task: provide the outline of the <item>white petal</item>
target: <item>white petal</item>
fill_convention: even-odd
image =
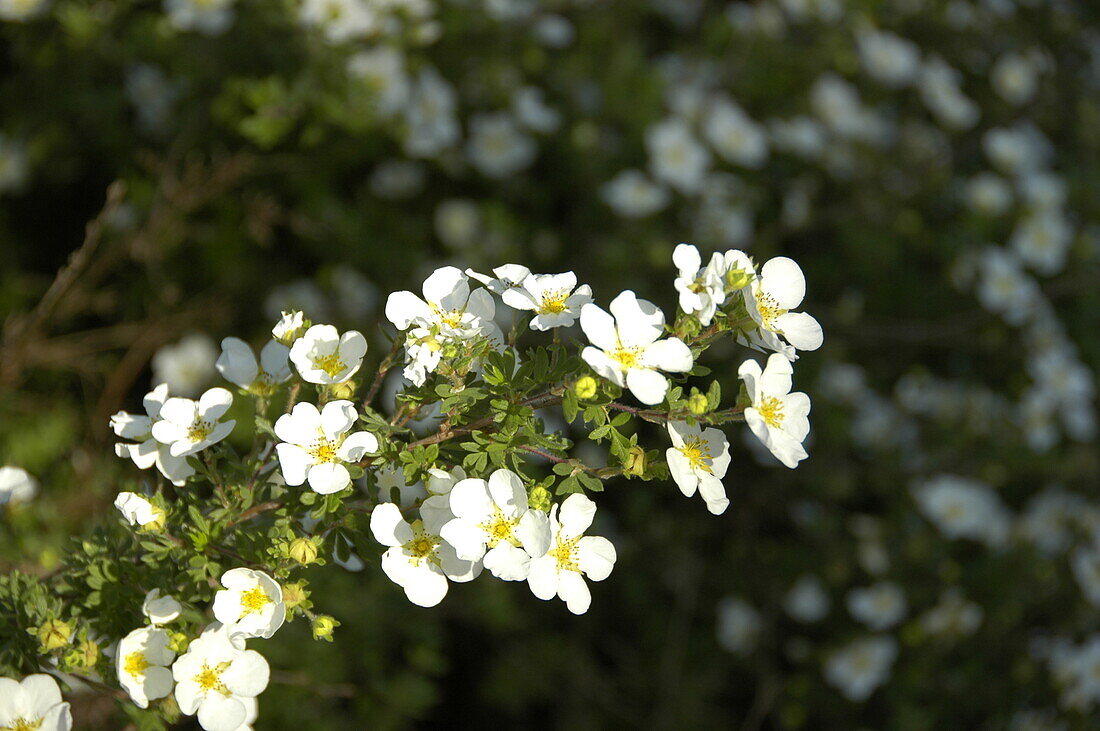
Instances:
[[[645,349],[642,359],[643,365],[663,370],[667,372],[687,372],[691,370],[693,365],[693,355],[687,345],[677,338],[668,338],[651,344]]]
[[[564,571],[559,575],[558,584],[558,596],[565,601],[568,609],[572,613],[578,615],[584,614],[591,605],[591,596],[589,588],[580,573],[573,571]]]
[[[483,566],[481,561],[471,561],[460,559],[451,545],[445,542],[437,547],[437,552],[443,573],[451,580],[457,582],[467,582],[473,580],[481,573]]]
[[[805,277],[799,265],[787,257],[776,257],[765,263],[761,270],[761,289],[776,300],[779,307],[789,310],[797,307],[803,300],[805,293]]]
[[[759,388],[762,393],[774,396],[781,396],[789,393],[792,386],[792,380],[793,368],[790,361],[781,354],[777,353],[769,356],[765,369],[759,380]]]
[[[423,563],[418,567],[413,567],[406,576],[406,582],[403,587],[407,597],[412,603],[422,607],[433,607],[439,604],[446,595],[449,587],[447,579],[439,568],[427,563]]]
[[[563,534],[570,537],[575,537],[583,534],[591,525],[596,512],[596,505],[592,500],[582,493],[573,493],[562,502],[557,516]]]
[[[313,404],[306,402],[299,402],[294,407],[291,413],[282,415],[275,423],[274,430],[277,436],[285,442],[304,446],[312,443],[321,432],[321,414]]]
[[[682,275],[688,278],[694,279],[701,267],[701,257],[697,248],[693,245],[682,243],[675,247],[672,258],[674,264]]]
[[[383,503],[373,508],[370,521],[370,526],[375,539],[384,546],[400,546],[412,539],[412,529],[405,521],[398,506],[391,503]]]
[[[204,731],[236,731],[243,722],[246,716],[246,711],[242,703],[236,698],[225,696],[217,692],[206,693],[206,695],[198,707],[198,720]]]
[[[706,503],[709,512],[716,515],[722,514],[727,508],[729,504],[722,481],[717,476],[708,474],[701,477],[699,483],[699,491]]]
[[[578,541],[577,548],[578,565],[587,577],[594,581],[601,581],[607,578],[611,573],[617,558],[616,551],[612,543],[606,538],[595,536],[585,536]]]
[[[538,598],[544,600],[552,599],[557,594],[558,582],[557,562],[553,557],[547,556],[531,559],[527,580],[532,593]]]
[[[518,287],[505,290],[500,297],[504,303],[515,310],[528,311],[537,310],[539,304],[529,292],[523,288]]]
[[[463,310],[470,296],[468,280],[464,273],[456,267],[446,266],[436,270],[424,281],[422,289],[425,298],[428,302],[437,304],[444,310]]]
[[[200,398],[198,405],[198,415],[205,421],[214,422],[221,418],[231,406],[233,401],[232,393],[223,388],[218,387],[207,390]]]
[[[193,424],[198,413],[198,404],[189,399],[174,397],[168,399],[161,408],[160,418],[170,423],[188,428]],[[157,424],[153,424],[154,436],[156,436]]]
[[[256,378],[258,374],[258,365],[253,351],[243,340],[233,337],[228,337],[223,339],[221,344],[222,350],[215,364],[217,371],[227,380],[243,388],[248,388]]]
[[[505,541],[503,541],[486,553],[484,559],[484,565],[495,577],[508,581],[521,581],[527,578],[531,559],[527,552]]]
[[[446,523],[441,529],[440,536],[453,547],[458,558],[468,561],[477,561],[482,559],[486,551],[486,533],[475,524],[462,518],[454,518]]]
[[[610,304],[610,311],[614,315],[619,339],[623,347],[642,347],[654,342],[662,335],[665,321],[663,312],[652,303],[646,300],[637,298],[633,291],[627,290],[619,294]]]
[[[582,330],[591,343],[601,350],[613,350],[619,347],[618,337],[614,317],[595,304],[587,304],[581,309],[580,322]]]
[[[655,405],[661,403],[664,399],[669,387],[668,379],[660,373],[654,370],[638,368],[634,368],[628,371],[626,381],[628,387],[632,394],[642,403],[648,405]]]
[[[386,317],[399,330],[407,330],[415,319],[425,320],[430,318],[432,314],[430,307],[420,297],[409,291],[400,291],[390,294],[387,300],[385,311]]]
[[[293,444],[281,443],[276,446],[277,455],[279,459],[281,472],[287,485],[296,486],[303,484],[310,469],[313,465],[313,459],[304,449]]]
[[[605,352],[589,345],[582,350],[582,358],[597,374],[621,387],[625,384],[619,364],[611,359]]]
[[[689,460],[679,449],[674,447],[666,450],[666,460],[669,467],[670,473],[678,487],[685,496],[690,497],[695,494],[700,479],[691,468]]]
[[[816,319],[805,313],[786,313],[775,319],[775,326],[789,343],[799,350],[810,351],[818,349],[823,344],[823,331]]]
[[[492,515],[494,508],[487,484],[484,480],[472,478],[459,481],[450,491],[449,501],[450,509],[455,516],[466,519],[474,523],[481,522]]]
[[[351,481],[350,475],[345,465],[332,463],[315,464],[309,471],[307,478],[310,488],[320,494],[331,494],[342,490],[350,485]]]
[[[331,401],[323,407],[320,415],[322,432],[329,441],[335,441],[343,434],[350,429],[357,419],[357,414],[352,402],[345,400]]]
[[[548,515],[540,510],[530,509],[523,514],[513,532],[523,545],[524,549],[533,557],[541,557],[548,551],[551,543],[551,531]]]
[[[277,383],[289,379],[291,373],[288,360],[290,351],[288,347],[275,340],[270,340],[262,349],[260,355],[260,362],[264,371],[274,378]]]
[[[341,444],[337,452],[337,457],[346,462],[357,462],[363,459],[366,453],[377,452],[379,445],[377,438],[369,432],[361,431],[349,435]]]
[[[494,503],[508,518],[517,518],[528,509],[528,500],[526,490],[520,477],[512,471],[505,469],[497,469],[490,477],[488,481],[488,489]]]
[[[233,660],[230,666],[223,671],[221,678],[226,687],[235,695],[251,697],[257,696],[265,690],[268,684],[270,671],[268,663],[260,653],[253,650],[246,650]]]

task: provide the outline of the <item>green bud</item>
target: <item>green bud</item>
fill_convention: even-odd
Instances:
[[[704,414],[708,411],[709,405],[707,397],[703,394],[696,392],[689,397],[688,402],[688,407],[692,414],[698,416]]]
[[[647,468],[647,457],[645,449],[640,446],[636,445],[629,450],[627,457],[623,461],[624,466],[623,469],[625,475],[630,476],[643,476]]]
[[[72,650],[66,653],[65,660],[66,665],[75,670],[87,670],[93,668],[99,660],[100,656],[100,648],[93,640],[85,639],[74,646]]]
[[[303,581],[285,584],[282,589],[284,603],[286,607],[288,621],[293,611],[299,608],[308,609],[312,604],[308,599],[310,592],[305,588],[309,582],[302,580]]]
[[[535,487],[529,492],[528,499],[530,508],[546,512],[550,510],[552,500],[551,491],[540,485]]]
[[[595,379],[590,376],[583,376],[575,383],[574,390],[579,399],[592,399],[596,394],[598,385]]]
[[[286,547],[286,555],[291,559],[303,566],[307,566],[313,563],[317,562],[319,553],[318,547],[315,541],[309,538],[301,537],[289,543]]]
[[[320,615],[314,618],[312,625],[313,638],[316,640],[324,640],[332,643],[333,630],[341,624],[338,620],[328,615]]]
[[[57,619],[47,621],[37,628],[35,633],[40,643],[42,652],[49,652],[69,645],[73,634],[73,628],[71,624]]]
[[[169,640],[168,647],[178,654],[183,654],[188,648],[190,641],[189,636],[185,633],[178,631],[173,632],[169,632]]]
[[[752,278],[752,274],[742,269],[730,269],[725,276],[725,281],[727,290],[738,290],[748,285]]]
[[[348,399],[353,396],[356,388],[356,385],[354,381],[349,379],[349,380],[342,383],[329,385],[330,392],[335,399]]]

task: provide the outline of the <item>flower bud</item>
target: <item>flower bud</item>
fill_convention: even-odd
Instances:
[[[66,665],[75,670],[87,670],[93,668],[97,663],[100,657],[100,648],[93,640],[86,639],[81,642],[77,643],[72,650],[66,653],[65,659]]]
[[[337,399],[350,399],[354,394],[356,387],[355,381],[350,380],[344,382],[330,385],[329,390],[333,397]]]
[[[738,290],[746,286],[752,280],[752,274],[742,269],[729,269],[725,276],[725,280],[727,291]]]
[[[174,632],[169,632],[169,640],[168,647],[179,655],[185,653],[190,643],[190,638],[185,632],[176,631]]]
[[[645,449],[641,446],[635,445],[630,450],[623,462],[624,466],[623,469],[625,475],[632,476],[641,476],[645,474],[647,467],[647,457]]]
[[[551,506],[552,498],[550,491],[545,487],[538,485],[531,489],[528,496],[529,507],[533,509],[548,512]]]
[[[272,330],[272,334],[275,339],[282,344],[289,347],[302,335],[307,326],[302,312],[298,311],[282,312],[282,317]]]
[[[692,414],[696,415],[696,416],[704,414],[708,411],[709,405],[707,397],[700,393],[695,393],[690,396],[688,400],[688,407]]]
[[[289,616],[292,611],[300,607],[307,608],[312,604],[308,600],[310,593],[305,587],[308,583],[306,580],[300,581],[283,585],[282,590],[283,600],[287,610],[289,621]]]
[[[286,549],[287,556],[302,566],[307,566],[316,562],[319,554],[318,548],[316,544],[312,539],[301,537],[289,543]]]
[[[575,383],[574,390],[579,399],[590,399],[594,397],[596,393],[598,384],[594,378],[590,376],[583,376]]]
[[[58,619],[47,620],[47,621],[37,628],[36,635],[40,643],[42,651],[49,652],[69,645],[73,634],[73,628],[71,624]]]
[[[314,640],[323,640],[332,642],[333,630],[341,624],[338,620],[328,615],[319,615],[313,619],[312,630]]]

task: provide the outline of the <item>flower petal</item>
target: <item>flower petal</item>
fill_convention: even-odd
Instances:
[[[661,403],[664,399],[669,387],[668,379],[660,373],[654,370],[642,368],[633,368],[627,372],[626,382],[631,393],[642,403],[648,405],[655,405]]]
[[[350,474],[344,464],[324,463],[313,466],[308,472],[307,479],[311,489],[320,494],[332,494],[344,489],[351,484]]]

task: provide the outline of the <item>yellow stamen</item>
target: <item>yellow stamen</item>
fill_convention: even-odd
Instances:
[[[334,378],[346,369],[346,365],[335,352],[330,354],[321,356],[316,356],[313,358],[314,366],[323,371],[331,377]]]
[[[712,467],[710,463],[711,456],[709,450],[709,443],[701,438],[693,438],[686,441],[683,446],[678,448],[688,461],[691,469],[704,471],[708,473],[712,473]]]
[[[220,676],[229,666],[231,662],[224,662],[212,667],[204,662],[201,670],[193,679],[196,684],[205,692],[215,691],[227,696],[231,695],[230,691],[221,680]]]
[[[8,726],[0,727],[0,731],[35,731],[41,728],[43,720],[39,718],[29,719],[21,717],[14,720],[12,724]]]
[[[199,442],[207,438],[214,431],[214,425],[210,422],[206,421],[196,420],[188,430],[187,437],[190,442],[195,443]]]
[[[262,610],[266,605],[272,603],[272,601],[263,590],[261,587],[258,586],[241,593],[240,601],[242,608],[241,618],[251,613],[258,612]]]
[[[438,564],[439,560],[436,552],[437,548],[442,541],[439,537],[426,532],[421,521],[417,520],[412,525],[413,536],[411,540],[403,545],[403,548],[411,554],[411,563],[417,567],[424,561]]]
[[[123,668],[125,673],[136,678],[143,676],[150,664],[141,651],[135,651],[128,654],[125,658]]]
[[[611,359],[617,362],[622,370],[628,370],[639,367],[639,364],[642,353],[642,349],[637,347],[630,348],[624,347],[620,347],[608,353]]]
[[[559,539],[555,546],[547,553],[557,561],[557,567],[559,571],[566,570],[580,572],[577,554],[577,544],[581,538],[579,536],[565,540]]]
[[[310,456],[315,460],[315,463],[333,463],[337,461],[337,445],[329,441],[324,437],[319,437],[307,451]]]
[[[756,293],[757,307],[761,317],[763,327],[768,330],[775,332],[775,320],[782,315],[787,313],[788,310],[781,308],[773,297],[758,287]]]
[[[506,541],[516,546],[520,545],[519,540],[514,536],[513,529],[518,523],[518,519],[511,519],[506,516],[497,508],[489,521],[478,525],[486,532],[488,539],[487,544],[489,548],[495,547],[502,541]]]
[[[564,290],[556,290],[543,293],[538,313],[541,314],[560,314],[566,310],[566,303],[569,293]]]
[[[756,409],[767,425],[773,428],[780,428],[784,418],[782,401],[776,397],[766,396],[761,399],[760,403],[756,405]]]

